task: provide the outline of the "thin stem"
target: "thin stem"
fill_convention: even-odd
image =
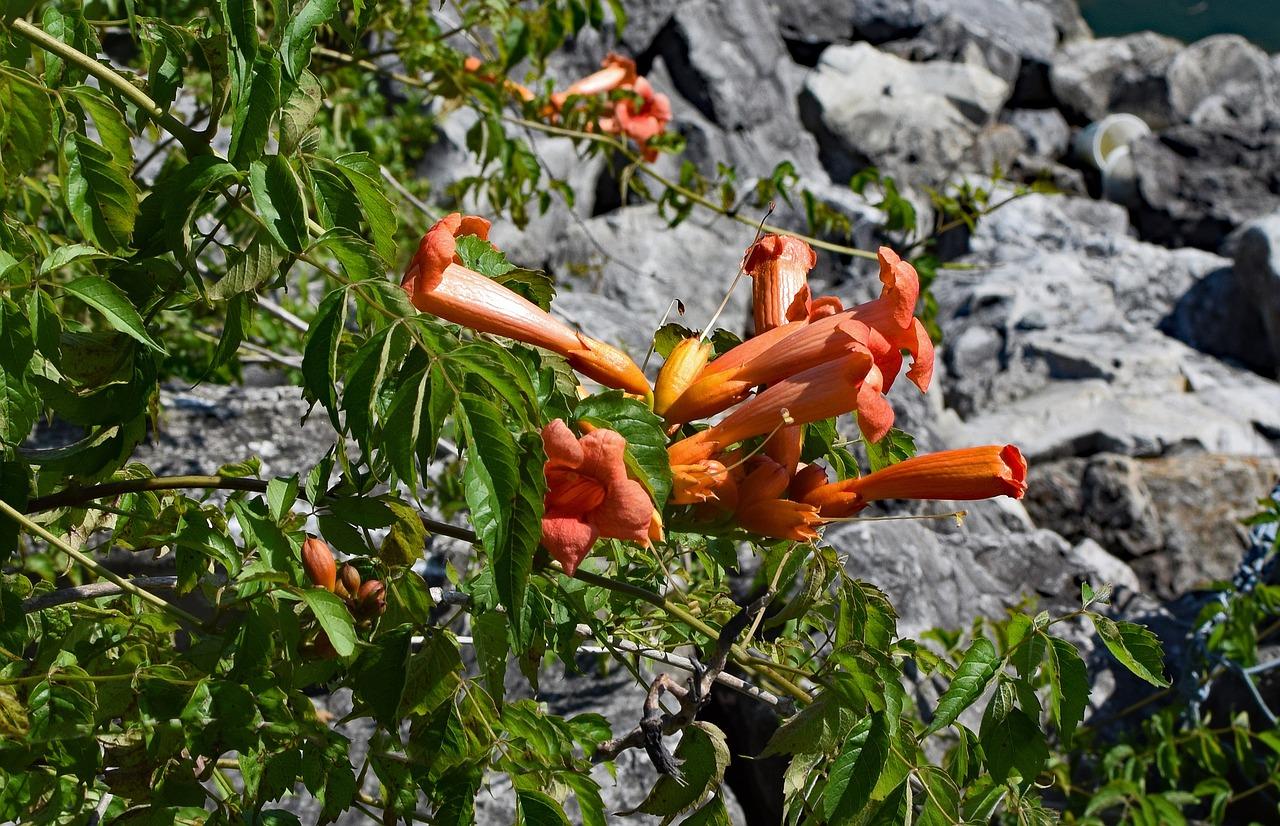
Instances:
[[[187,622],[198,626],[202,624],[201,620],[185,610],[135,585],[107,568],[91,557],[72,547],[63,540],[36,523],[4,501],[0,499],[0,512],[8,516],[25,529],[41,537],[80,564],[99,576],[117,585],[129,593],[162,609]]]
[[[212,151],[199,134],[166,112],[144,92],[121,75],[92,57],[57,39],[23,19],[17,18],[10,22],[12,30],[33,44],[56,55],[86,72],[112,88],[178,139],[189,154],[206,154]]]

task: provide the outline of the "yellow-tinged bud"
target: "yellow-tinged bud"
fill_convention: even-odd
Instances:
[[[663,415],[687,388],[693,384],[710,359],[712,352],[712,343],[696,338],[681,340],[674,348],[660,371],[656,384],[655,391],[654,411],[659,415]]]

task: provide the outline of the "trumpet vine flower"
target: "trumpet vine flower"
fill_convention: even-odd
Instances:
[[[642,484],[629,478],[624,461],[625,439],[616,431],[599,428],[579,438],[559,418],[543,428],[542,437],[547,459],[544,468],[547,486],[544,502],[541,543],[571,576],[600,537],[634,541],[645,545],[649,543],[654,507]]]
[[[764,236],[749,249],[742,267],[753,280],[752,304],[755,335],[759,335],[789,322],[807,320],[809,313],[810,291],[807,281],[808,272],[816,265],[817,258],[812,248],[802,240],[791,236],[771,234]]]
[[[928,454],[908,459],[862,477],[821,485],[801,494],[802,501],[818,507],[824,518],[837,518],[849,516],[863,509],[872,501],[891,499],[979,500],[1004,495],[1017,499],[1022,497],[1026,490],[1027,463],[1018,448],[1012,445],[990,445]]]
[[[440,220],[424,235],[401,283],[416,308],[451,322],[479,331],[508,337],[553,351],[565,357],[572,368],[604,385],[648,397],[651,391],[643,372],[626,354],[616,348],[574,330],[520,295],[487,277],[463,266],[456,254],[456,238],[470,233],[487,240],[489,224],[482,218],[454,213]]]

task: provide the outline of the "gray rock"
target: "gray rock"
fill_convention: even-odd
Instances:
[[[1261,374],[1274,377],[1279,363],[1269,345],[1260,308],[1265,306],[1266,297],[1249,290],[1233,269],[1224,268],[1208,273],[1186,293],[1160,325],[1160,329],[1203,352],[1238,363]]]
[[[1238,233],[1235,245],[1233,273],[1237,284],[1246,297],[1247,305],[1257,311],[1269,346],[1268,351],[1255,343],[1255,351],[1271,365],[1270,375],[1275,375],[1280,368],[1280,212],[1246,224]]]
[[[1009,95],[1009,85],[979,66],[940,62],[913,64],[861,43],[850,46],[833,46],[824,51],[816,69],[807,77],[800,110],[807,126],[817,135],[823,162],[834,179],[841,180],[869,164],[911,180],[939,183],[961,165],[980,128],[991,122]]]
[[[1164,72],[1169,62],[1183,46],[1177,40],[1150,32],[1143,32],[1123,37],[1082,40],[1065,45],[1054,58],[1050,74],[1051,91],[1068,115],[1082,122],[1094,121],[1112,112],[1129,112],[1140,116],[1154,128],[1160,128],[1172,122],[1173,116],[1168,100],[1167,83]]]
[[[1094,542],[1131,565],[1145,591],[1164,599],[1232,576],[1247,542],[1239,520],[1256,511],[1255,501],[1266,494],[1280,474],[1280,460],[1226,455],[1188,453],[1156,458],[1137,459],[1111,454],[1035,464],[1034,479],[1024,503],[1037,524],[1054,529],[1073,542]]]
[[[1132,146],[1138,201],[1132,209],[1133,222],[1142,238],[1171,247],[1191,245],[1216,251],[1230,232],[1247,221],[1280,209],[1280,130],[1248,132],[1183,125],[1140,140]]]
[[[1167,72],[1168,94],[1174,116],[1179,120],[1196,125],[1258,131],[1269,123],[1280,123],[1280,75],[1271,64],[1267,54],[1238,35],[1216,35],[1201,40],[1178,53],[1169,64]]]
[[[1246,370],[1228,365],[1160,332],[1159,325],[1207,275],[1225,270],[1226,260],[1197,250],[1167,250],[1129,238],[1123,208],[1083,199],[1032,195],[1006,206],[983,221],[972,240],[973,251],[963,259],[977,269],[945,272],[935,284],[944,336],[942,387],[947,402],[964,420],[939,422],[944,440],[957,445],[1002,441],[1018,443],[1029,456],[1038,458],[1086,455],[1100,451],[1152,456],[1194,445],[1205,450],[1269,456],[1276,452],[1271,440],[1279,433],[1280,387]]]
[[[1009,109],[1001,113],[1001,121],[1017,129],[1025,139],[1027,151],[1034,156],[1056,160],[1066,154],[1070,141],[1070,129],[1064,117],[1055,109]]]

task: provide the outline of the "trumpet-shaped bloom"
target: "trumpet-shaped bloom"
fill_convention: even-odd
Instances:
[[[671,504],[680,505],[691,505],[718,499],[724,496],[727,487],[732,487],[733,481],[730,473],[724,464],[716,459],[705,458],[692,461],[686,464],[672,464],[673,484],[670,499]]]
[[[825,518],[837,518],[851,515],[865,508],[871,501],[893,499],[979,500],[1004,495],[1020,499],[1026,491],[1027,463],[1018,448],[1012,445],[991,445],[933,453],[911,458],[865,476],[818,486],[801,496],[804,502],[818,507]]]
[[[628,477],[624,461],[625,439],[615,431],[600,428],[580,438],[576,437],[561,419],[556,419],[543,428],[542,437],[547,458],[544,468],[547,485],[542,523],[542,545],[572,575],[600,536],[648,544],[654,508],[643,486]]]
[[[883,379],[870,354],[855,351],[779,381],[741,405],[718,424],[672,445],[668,450],[672,465],[690,464],[709,458],[741,440],[771,433],[785,424],[806,424],[857,410],[860,429],[869,441],[877,441],[887,433],[893,422],[893,410],[882,396]]]
[[[767,457],[758,457],[750,461],[750,470],[738,485],[736,500],[733,504],[734,518],[741,528],[760,535],[796,541],[808,541],[818,538],[816,528],[821,522],[818,508],[808,504],[780,498],[789,485],[790,475],[785,467]]]
[[[722,411],[744,399],[755,386],[774,383],[855,351],[870,354],[877,363],[896,354],[885,339],[866,325],[843,314],[806,323],[789,332],[767,348],[734,367],[711,372],[706,371],[667,408],[664,415],[669,423],[676,424],[703,418]],[[786,325],[756,338],[766,338],[792,326]],[[751,347],[757,339],[752,339],[733,350]]]
[[[691,338],[680,341],[673,349],[659,373],[654,390],[654,410],[661,416],[670,406],[693,382],[708,362],[712,351],[712,344],[699,338]]]
[[[571,96],[586,96],[607,93],[619,88],[626,88],[634,85],[638,78],[634,60],[610,52],[602,62],[602,68],[596,72],[571,84],[564,92],[552,94],[552,100],[557,109],[562,108],[566,100]]]
[[[471,233],[487,238],[488,222],[481,218],[454,213],[442,219],[425,234],[401,282],[414,306],[448,321],[480,331],[504,336],[556,352],[564,356],[575,370],[605,385],[648,397],[650,392],[647,380],[638,366],[622,351],[574,330],[513,291],[492,280],[461,265],[456,255],[456,237]]]
[[[906,350],[912,355],[912,365],[906,376],[923,392],[928,389],[934,369],[934,350],[932,342],[922,323],[913,314],[919,295],[919,278],[914,268],[887,247],[881,247],[878,252],[882,293],[879,299],[851,308],[848,312],[851,316],[876,330],[891,344],[895,351]],[[886,390],[897,376],[897,369],[889,370],[882,364],[886,379]]]
[[[655,91],[645,78],[637,77],[634,83],[627,90],[633,93],[615,102],[612,117],[603,117],[598,120],[599,127],[604,131],[626,135],[640,146],[644,159],[651,162],[657,158],[657,150],[648,145],[650,140],[663,132],[673,116],[668,97]]]
[[[807,274],[816,264],[816,255],[810,246],[800,239],[790,236],[771,234],[764,236],[751,247],[746,256],[743,267],[753,280],[752,304],[755,334],[759,335],[789,322],[807,320],[809,313],[810,292],[807,282]]]

